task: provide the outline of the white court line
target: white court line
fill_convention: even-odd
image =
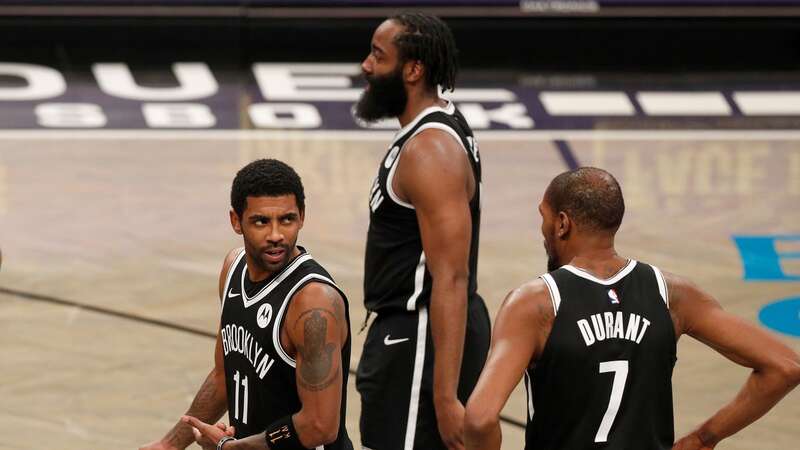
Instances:
[[[0,130],[0,140],[63,140],[67,139],[96,140],[250,140],[258,139],[309,140],[324,140],[337,139],[367,141],[382,141],[393,138],[395,131],[375,130],[151,130],[147,129],[125,130],[110,129],[94,130],[60,130],[38,129],[14,130]],[[508,141],[532,140],[537,141],[568,140],[572,141],[591,140],[650,141],[659,140],[697,140],[706,141],[743,140],[750,141],[773,140],[793,141],[800,140],[800,130],[721,130],[717,129],[697,130],[656,130],[475,130],[476,137],[480,139]]]

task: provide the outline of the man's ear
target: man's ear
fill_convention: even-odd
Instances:
[[[418,60],[407,61],[404,65],[404,74],[406,82],[413,84],[418,82],[422,80],[425,75],[425,68],[422,63]]]
[[[233,229],[236,233],[240,235],[243,234],[240,218],[239,217],[235,210],[231,209],[229,212],[230,219],[231,225]]]
[[[558,217],[556,221],[556,236],[560,239],[566,239],[570,232],[573,226],[573,224],[569,216],[565,212],[561,211],[558,213]]]

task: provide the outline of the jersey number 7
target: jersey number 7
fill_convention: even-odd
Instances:
[[[608,406],[596,435],[594,442],[599,443],[607,442],[608,438],[608,434],[613,424],[619,409],[627,380],[629,365],[627,360],[618,360],[616,361],[608,361],[599,363],[599,373],[603,373],[614,372],[614,376],[610,399]]]

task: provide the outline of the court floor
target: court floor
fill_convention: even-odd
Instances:
[[[0,432],[2,449],[130,449],[161,436],[185,410],[212,363],[212,338],[218,320],[217,277],[226,252],[240,243],[228,223],[229,187],[236,170],[254,158],[274,157],[293,165],[305,182],[308,214],[299,241],[330,271],[351,299],[354,369],[366,334],[357,334],[364,316],[361,287],[369,189],[391,134],[386,132],[334,133],[260,132],[128,132],[113,133],[0,133],[0,245],[4,259],[0,275]],[[799,234],[800,221],[800,132],[572,132],[571,134],[478,132],[484,171],[484,201],[478,285],[493,318],[505,292],[546,270],[537,205],[550,178],[567,169],[568,158],[610,170],[621,182],[628,209],[617,241],[620,253],[689,277],[717,297],[725,308],[755,323],[760,308],[773,300],[800,295],[800,283],[743,282],[741,258],[730,236],[738,234]],[[674,383],[676,434],[686,433],[736,394],[749,372],[687,337],[680,340]],[[800,393],[794,392],[759,422],[717,447],[738,450],[796,448],[799,439]],[[357,445],[359,401],[351,376],[347,425]],[[503,414],[522,423],[525,419],[525,397],[520,385]],[[509,422],[503,425],[504,449],[522,449],[523,430]],[[800,352],[799,339],[782,336],[782,340]],[[565,142],[571,151],[566,156],[554,140]]]

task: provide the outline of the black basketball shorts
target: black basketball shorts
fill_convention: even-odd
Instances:
[[[362,449],[367,450],[446,450],[439,434],[433,401],[433,344],[431,335],[428,307],[420,307],[417,311],[405,312],[380,313],[370,326],[357,371],[356,386],[361,398],[361,410],[360,425]],[[478,295],[469,301],[464,351],[458,391],[458,397],[465,404],[475,386],[486,359],[490,343],[490,321],[485,304]]]

